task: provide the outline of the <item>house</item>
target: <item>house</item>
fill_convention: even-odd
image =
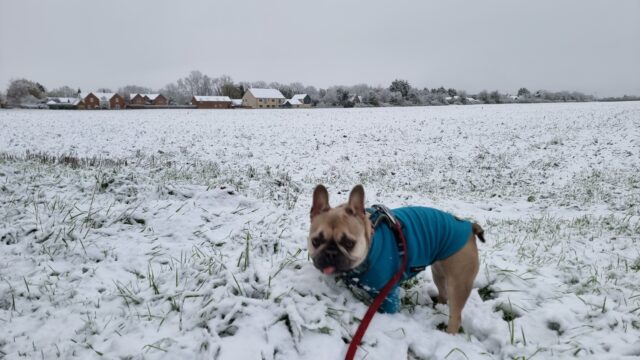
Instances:
[[[450,104],[458,103],[462,101],[461,100],[460,96],[456,95],[455,96],[451,96],[445,97],[445,101]]]
[[[304,105],[300,100],[292,98],[293,99],[286,99],[282,105],[281,106],[281,107],[286,108],[299,108],[304,106]]]
[[[297,100],[301,103],[300,107],[304,107],[306,108],[311,107],[312,103],[310,96],[307,94],[296,94],[290,99],[293,100]]]
[[[158,106],[168,106],[168,99],[161,94],[130,94],[130,104],[136,106],[143,106],[147,105]]]
[[[481,104],[482,102],[478,100],[473,97],[466,97],[466,100],[467,104]]]
[[[92,93],[81,95],[81,98],[84,99],[85,109],[113,109],[117,110],[125,108],[125,99],[120,95],[116,93],[90,92]]]
[[[354,95],[350,97],[349,101],[354,104],[359,104],[363,102],[363,100],[362,96],[358,95]]]
[[[242,107],[255,108],[276,108],[281,106],[284,102],[285,98],[279,90],[275,89],[251,88],[244,93]]]
[[[49,109],[83,109],[85,108],[83,99],[79,98],[59,97],[48,97],[46,103]]]
[[[232,107],[232,100],[227,96],[199,96],[197,95],[192,97],[191,103],[200,109],[227,109]]]

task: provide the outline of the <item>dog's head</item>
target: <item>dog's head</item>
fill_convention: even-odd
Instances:
[[[359,185],[355,186],[350,193],[348,202],[332,209],[329,204],[329,195],[324,185],[318,185],[314,190],[312,207],[310,213],[311,222],[308,240],[308,250],[310,256],[313,260],[314,266],[326,274],[346,272],[357,267],[366,259],[369,250],[372,229],[369,217],[365,210],[364,204],[365,196],[363,187]]]

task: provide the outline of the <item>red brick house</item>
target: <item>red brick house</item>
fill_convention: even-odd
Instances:
[[[86,109],[116,109],[114,110],[124,109],[126,106],[124,97],[116,93],[91,92],[85,96],[82,96]]]
[[[76,109],[78,109],[83,110],[87,108],[85,103],[84,100],[85,99],[79,99],[77,106],[76,104]]]
[[[161,94],[130,94],[130,104],[140,106],[148,105],[159,106],[168,106],[168,99]]]
[[[232,107],[232,100],[227,96],[196,96],[198,95],[192,97],[191,103],[200,109],[227,109]]]
[[[143,95],[141,94],[131,94],[129,103],[132,105],[137,105],[141,106],[146,104],[146,101]]]

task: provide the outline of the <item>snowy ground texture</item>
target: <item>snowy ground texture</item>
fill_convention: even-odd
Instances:
[[[404,286],[402,313],[375,317],[356,356],[369,359],[638,359],[640,353],[640,103],[607,103],[363,109],[231,111],[0,111],[0,359],[91,359],[339,359],[368,306],[341,283],[316,271],[306,256],[306,240],[311,192],[316,183],[327,184],[334,204],[344,201],[353,184],[364,183],[368,205],[381,202],[391,207],[416,204],[441,208],[484,224],[488,242],[480,246],[481,270],[463,314],[464,333],[452,337],[437,328],[447,320],[447,307],[431,303],[436,290],[429,271]]]

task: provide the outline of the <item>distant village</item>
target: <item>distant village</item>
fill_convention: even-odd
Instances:
[[[415,88],[406,80],[396,79],[388,86],[360,84],[349,86],[332,86],[325,89],[295,83],[287,84],[259,82],[234,82],[227,76],[212,78],[198,71],[192,71],[189,75],[156,91],[141,86],[127,85],[114,92],[104,88],[97,91],[85,92],[65,86],[48,91],[41,83],[25,79],[13,79],[5,92],[0,92],[0,108],[91,110],[103,109],[112,110],[135,109],[255,109],[331,107],[426,106],[553,102],[608,101],[627,101],[640,100],[636,95],[611,98],[599,98],[574,91],[548,91],[544,90],[530,91],[523,86],[514,94],[483,90],[477,93],[469,94],[463,90],[451,88]]]
[[[312,106],[311,97],[306,94],[296,94],[288,100],[278,89],[266,88],[249,88],[241,99],[232,99],[228,96],[202,96],[196,95],[192,97],[190,105],[170,105],[167,97],[160,93],[150,94],[121,94],[113,92],[100,92],[78,93],[78,97],[46,97],[44,104],[37,104],[42,108],[74,110],[93,110],[104,109],[111,110],[134,109],[183,108],[210,109],[220,109],[243,108],[251,109],[268,108],[308,108]]]

